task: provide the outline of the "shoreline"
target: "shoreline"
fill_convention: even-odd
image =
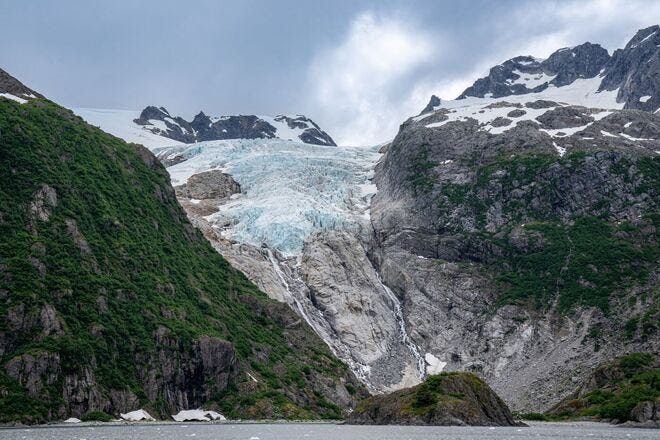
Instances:
[[[122,421],[98,422],[63,423],[62,422],[45,424],[29,425],[0,425],[0,430],[23,430],[57,428],[85,428],[108,427],[128,427],[143,426],[147,427],[168,426],[178,426],[227,425],[285,425],[289,424],[304,425],[380,426],[418,427],[433,428],[487,428],[491,429],[506,428],[512,428],[508,426],[468,426],[452,425],[448,426],[440,425],[370,425],[348,424],[341,420],[237,420],[215,421],[199,421],[181,422],[160,420],[151,422],[147,421],[134,422]],[[593,427],[600,426],[643,429],[655,429],[648,427],[639,427],[628,425],[615,425],[610,423],[598,421],[525,421],[529,427],[550,426],[560,426]]]

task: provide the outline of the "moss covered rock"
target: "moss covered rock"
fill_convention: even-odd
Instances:
[[[514,426],[519,424],[514,419],[508,407],[486,383],[474,374],[461,372],[451,372],[430,376],[422,384],[385,395],[372,396],[360,402],[348,419],[348,423],[359,424],[441,425],[502,426]]]

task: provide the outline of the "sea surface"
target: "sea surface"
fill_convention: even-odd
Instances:
[[[297,423],[255,424],[242,423],[206,424],[197,423],[181,424],[92,425],[58,426],[19,428],[0,428],[0,440],[148,440],[152,439],[173,440],[185,439],[204,440],[510,440],[544,440],[548,439],[559,440],[601,439],[624,440],[636,439],[641,440],[660,439],[660,430],[615,427],[607,424],[582,422],[578,423],[534,423],[527,427],[430,427],[408,426],[359,426],[328,424]]]

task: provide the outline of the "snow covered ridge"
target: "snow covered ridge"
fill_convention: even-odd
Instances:
[[[379,158],[378,147],[328,147],[278,139],[236,139],[160,148],[153,151],[162,162],[175,163],[167,168],[174,186],[185,184],[192,175],[211,170],[220,170],[231,175],[240,185],[241,193],[233,196],[215,213],[206,218],[215,229],[228,239],[257,246],[264,245],[285,255],[300,255],[305,239],[316,232],[331,229],[345,230],[360,234],[369,225],[369,202],[376,189],[371,180],[374,166]]]
[[[656,25],[638,31],[625,48],[617,50],[611,55],[598,44],[586,43],[570,48],[563,48],[556,51],[545,60],[527,56],[515,57],[491,68],[488,75],[477,80],[459,96],[456,100],[499,98],[533,94],[538,96],[526,100],[541,99],[544,93],[554,96],[562,94],[561,102],[598,108],[614,108],[637,109],[654,112],[660,107],[660,27]],[[421,113],[427,113],[442,106],[437,97],[433,96],[429,104]],[[569,93],[556,92],[568,86],[574,86]],[[599,92],[608,95],[607,99],[599,99]]]
[[[150,106],[141,111],[81,108],[72,109],[78,116],[108,132],[129,142],[139,143],[151,149],[161,147],[179,145],[207,141],[235,139],[283,139],[318,145],[335,146],[334,140],[313,121],[302,115],[279,115],[274,117],[251,115],[242,115],[211,117],[202,112],[196,115],[190,122],[178,116],[171,116],[166,108]]]
[[[134,119],[134,123],[155,134],[186,143],[215,140],[236,139],[276,138],[299,141],[311,144],[332,146],[336,145],[330,136],[326,133],[312,120],[302,115],[279,115],[274,117],[251,115],[242,115],[210,117],[203,112],[199,113],[189,122],[178,116],[174,117],[163,107],[148,106],[142,111],[139,117]]]

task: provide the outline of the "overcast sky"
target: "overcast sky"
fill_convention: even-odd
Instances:
[[[283,0],[238,0],[234,1],[190,0],[106,0],[2,0],[0,35],[0,66],[31,87],[65,106],[126,109],[140,109],[150,104],[163,105],[172,113],[189,118],[201,109],[210,115],[302,113],[312,118],[341,144],[369,145],[390,139],[406,117],[421,111],[432,93],[452,99],[492,66],[519,54],[545,57],[558,48],[588,42],[599,43],[611,51],[624,45],[637,29],[660,23],[660,1],[646,0],[522,1],[502,0],[493,1]]]

